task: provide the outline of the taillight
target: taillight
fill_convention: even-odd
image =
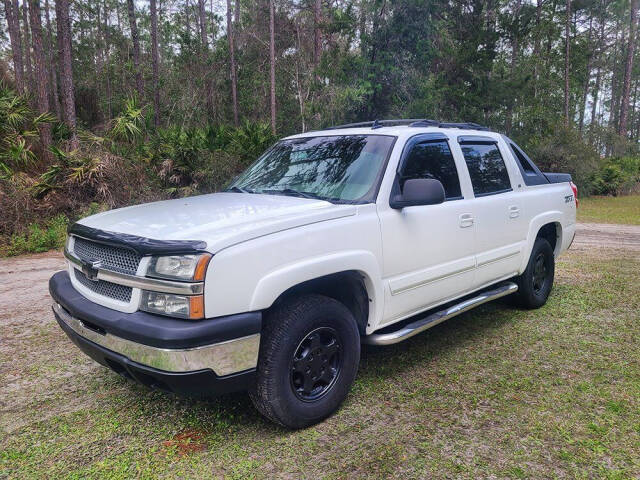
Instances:
[[[572,182],[570,182],[571,189],[572,189],[575,201],[576,208],[577,208],[579,204],[578,197],[578,190],[576,185]]]

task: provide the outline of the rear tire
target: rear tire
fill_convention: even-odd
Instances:
[[[539,308],[545,304],[553,286],[554,277],[555,261],[553,251],[548,241],[543,238],[536,238],[527,267],[523,274],[516,278],[516,282],[518,285],[518,291],[513,297],[516,305],[524,308],[531,309]]]
[[[356,322],[350,311],[343,304],[333,299],[316,294],[306,295],[282,304],[269,313],[262,333],[256,380],[249,390],[250,397],[258,411],[271,420],[284,426],[295,429],[307,427],[319,422],[335,412],[346,396],[356,376],[360,355],[360,338]]]

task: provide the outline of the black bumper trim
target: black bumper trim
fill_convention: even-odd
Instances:
[[[143,344],[161,348],[176,349],[196,347],[218,343],[254,334],[260,333],[262,325],[262,312],[250,312],[196,321],[181,320],[139,311],[132,313],[123,313],[94,303],[84,297],[72,286],[68,272],[62,271],[53,275],[49,282],[49,289],[52,298],[61,305],[73,316],[98,329],[128,340]]]
[[[79,335],[56,316],[59,325],[71,340],[86,354],[97,362],[124,377],[151,388],[195,398],[205,398],[237,391],[246,390],[255,377],[255,370],[250,370],[222,377],[218,376],[212,371],[207,369],[180,373],[168,372],[146,366],[130,360],[126,357],[105,348]]]

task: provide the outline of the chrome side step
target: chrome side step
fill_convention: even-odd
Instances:
[[[506,282],[494,288],[485,291],[469,299],[463,301],[446,309],[429,314],[426,316],[406,325],[398,330],[390,333],[378,334],[374,333],[362,338],[362,343],[373,345],[389,345],[398,343],[422,332],[442,322],[467,311],[475,307],[485,303],[516,292],[518,288],[517,284],[512,282]]]

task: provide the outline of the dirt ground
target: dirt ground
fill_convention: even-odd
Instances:
[[[190,425],[190,412],[202,408],[215,408],[213,407],[195,407],[191,403],[180,401],[176,403],[172,403],[161,394],[148,393],[140,387],[130,387],[125,381],[120,379],[78,352],[76,348],[57,327],[50,309],[51,300],[48,294],[48,280],[53,273],[64,268],[64,262],[60,252],[48,252],[48,253],[24,256],[4,259],[0,259],[0,478],[4,478],[2,464],[9,467],[8,473],[10,477],[20,478],[31,476],[23,471],[23,475],[10,469],[12,464],[30,465],[29,457],[45,459],[53,463],[48,466],[44,466],[40,463],[34,464],[32,474],[36,476],[44,471],[49,472],[56,471],[70,473],[65,466],[58,466],[52,457],[53,451],[38,449],[52,448],[51,443],[55,437],[62,438],[71,434],[65,428],[83,429],[83,420],[77,417],[85,414],[83,412],[98,412],[97,408],[98,402],[104,402],[112,408],[109,414],[125,423],[131,420],[126,416],[122,416],[122,410],[132,403],[138,405],[136,398],[143,398],[144,409],[153,409],[153,405],[171,405],[169,412],[163,411],[154,413],[161,417],[165,415],[180,415],[184,413],[186,420],[185,425]],[[386,389],[379,377],[380,372],[386,372],[389,367],[384,360],[384,354],[368,353],[369,357],[365,357],[363,361],[365,372],[357,382],[350,406],[345,408],[337,420],[331,420],[316,429],[307,430],[302,436],[291,435],[276,430],[272,430],[270,425],[256,422],[254,414],[245,412],[249,407],[248,402],[244,399],[239,400],[241,407],[236,407],[237,400],[230,403],[221,402],[220,413],[222,423],[233,435],[236,445],[247,445],[246,441],[253,442],[258,435],[272,454],[269,462],[263,463],[252,457],[241,462],[227,460],[226,464],[245,465],[251,472],[256,465],[268,477],[275,472],[269,469],[286,457],[278,454],[280,448],[284,448],[280,442],[286,442],[290,439],[303,439],[311,455],[316,455],[315,450],[316,440],[312,435],[331,435],[334,429],[342,429],[340,422],[345,420],[350,421],[362,414],[360,410],[364,392],[369,392],[369,395],[377,395],[379,390]],[[595,269],[589,272],[587,263],[581,264],[581,251],[597,262],[601,252],[615,263],[617,255],[614,251],[620,252],[620,256],[624,257],[628,260],[621,259],[615,264],[615,268],[632,268],[637,263],[640,253],[640,226],[600,224],[579,224],[574,242],[571,248],[575,253],[568,255],[569,260],[558,269],[559,292],[554,302],[563,302],[562,296],[569,295],[567,302],[572,298],[569,294],[573,284],[584,291],[580,290],[580,297],[576,297],[576,306],[585,305],[585,319],[589,314],[590,307],[586,304],[593,295],[588,293],[589,284],[584,283],[580,276],[583,275],[595,278],[601,278],[602,282],[614,282],[615,273],[609,273],[601,274]],[[461,336],[460,326],[443,326],[440,331],[441,338],[432,340],[416,340],[406,346],[395,349],[387,350],[390,354],[400,355],[401,360],[409,362],[408,351],[417,350],[418,358],[427,359],[437,358],[429,349],[436,349],[441,347],[440,342],[445,342],[448,348],[475,348],[468,346],[475,344],[465,342],[460,339],[449,342],[449,335],[456,336]],[[110,428],[116,429],[119,433],[110,437],[109,443],[115,438],[117,443],[112,448],[125,450],[128,445],[132,445],[136,442],[142,442],[141,446],[147,448],[143,438],[150,438],[161,437],[168,434],[162,429],[170,428],[170,422],[159,419],[152,425],[159,431],[153,430],[145,431],[136,436],[135,432],[136,428],[147,428],[144,423],[139,427],[134,422],[126,427],[135,430],[122,433],[122,427],[112,425],[112,420],[102,419],[100,412],[86,418],[91,422],[104,421],[106,426],[100,426],[106,431]],[[107,468],[108,465],[99,462],[95,463],[94,459],[111,458],[108,454],[105,458],[105,450],[98,450],[92,453],[87,451],[73,453],[73,445],[61,447],[60,452],[65,456],[65,461],[73,464],[75,468],[84,468],[85,461],[92,469]],[[398,437],[394,447],[398,454],[402,453],[401,460],[408,455],[412,462],[411,469],[418,471],[426,466],[420,463],[419,457],[424,457],[415,453],[412,449],[431,448],[427,444],[413,445],[411,449],[404,450],[402,437]],[[450,375],[449,369],[457,368],[459,372],[461,366],[451,362],[450,366],[445,364],[440,369],[432,373],[433,364],[428,370],[417,370],[407,367],[407,373],[413,370],[435,382],[445,379],[445,375]],[[571,462],[579,466],[573,473],[579,476],[581,472],[591,474],[596,472],[587,467],[585,471],[580,463],[583,458],[584,452],[579,450],[573,451],[573,447],[567,447],[567,451],[560,461]],[[386,458],[390,451],[388,446],[379,445],[380,450],[375,450],[381,457],[369,458],[373,468],[378,469],[385,462],[395,465],[396,459]],[[210,457],[205,453],[198,459],[203,462],[201,468],[211,468],[215,471],[216,466],[225,465],[224,461],[219,458]],[[636,315],[628,304],[615,307],[620,309],[619,317],[621,322],[627,322]],[[633,339],[634,326],[629,323],[623,340],[633,353],[633,343],[638,341]],[[488,472],[481,469],[486,468],[490,471],[495,471],[496,466],[489,464],[482,466],[474,466],[473,469],[460,476],[481,474]],[[543,467],[536,466],[535,462],[524,466],[525,473],[529,469],[534,472],[545,476],[561,470],[536,470]],[[624,410],[618,411],[615,402],[604,409],[606,413],[612,411],[611,415],[634,415],[632,410]],[[31,446],[29,450],[22,451],[20,446],[14,446],[10,437],[26,439]],[[202,443],[212,449],[218,437],[213,435],[209,430],[204,429],[207,433],[206,440]],[[351,457],[347,456],[344,460],[348,465],[342,467],[343,472],[351,470],[353,474],[360,468],[355,458],[352,466],[347,460]],[[478,315],[482,322],[492,322],[496,320],[483,319],[490,313],[496,318],[492,307],[488,307]],[[163,463],[158,459],[157,454],[147,457],[143,457],[145,462],[161,467]],[[520,477],[520,466],[503,471],[507,476]],[[398,400],[398,407],[411,404],[413,397],[405,396]],[[588,424],[587,433],[592,435],[599,434],[601,427]],[[492,348],[499,349],[506,340],[495,336],[495,344],[487,344]],[[560,312],[565,310],[560,303],[554,303],[547,313],[555,314],[556,309]],[[442,464],[438,468],[453,468],[449,472],[455,474],[459,465]],[[107,400],[111,397],[122,400],[126,405],[113,406],[113,401]],[[528,388],[536,388],[534,383],[523,386],[518,383],[518,387],[526,392]],[[123,455],[115,456],[119,461],[125,458],[130,461],[128,450]],[[387,414],[402,423],[404,419],[395,418],[395,410],[391,409]],[[629,270],[625,282],[633,282],[633,272]],[[78,431],[78,435],[84,435],[88,437],[101,434]],[[462,332],[466,332],[466,326],[469,321],[462,319],[458,325],[463,325]],[[374,436],[369,441],[375,448],[379,448],[375,440],[380,436]],[[86,440],[84,446],[91,450],[93,440]],[[525,320],[534,318],[524,312],[520,318]],[[580,383],[577,388],[579,393],[583,392],[582,388],[591,388]],[[128,437],[127,443],[123,438],[121,444],[117,441],[121,434]],[[580,361],[575,362],[576,373],[581,367]],[[493,336],[489,335],[483,342],[492,342]],[[400,474],[395,466],[389,473]],[[623,406],[626,401],[632,405],[635,401],[627,399],[622,401]],[[236,455],[238,451],[234,450],[226,454],[231,456]],[[101,445],[101,440],[95,439],[96,448]],[[413,423],[407,423],[398,432],[407,428]],[[507,313],[504,318],[513,318],[514,314]],[[535,461],[543,462],[544,457],[538,456]],[[496,365],[483,367],[485,372]],[[575,434],[579,437],[584,433],[578,430]],[[637,435],[640,435],[640,422],[637,427]],[[594,455],[599,455],[597,449],[593,446]],[[150,413],[137,412],[145,417]],[[451,429],[456,425],[456,421],[452,420]],[[430,430],[426,433],[423,432],[425,436],[433,434]],[[501,375],[508,375],[509,370],[505,370]],[[610,286],[604,287],[602,291],[610,290]],[[475,326],[470,328],[469,332],[474,333]],[[483,455],[482,450],[477,450],[476,454]],[[608,263],[601,263],[604,267],[609,268]],[[491,455],[487,455],[487,462],[491,461]],[[384,477],[386,470],[378,472]],[[428,452],[432,455],[437,455],[437,451]],[[632,378],[636,378],[636,373],[631,372]],[[112,449],[111,442],[105,448]],[[572,428],[572,424],[568,423],[566,428]],[[390,427],[389,434],[396,431]],[[440,451],[445,458],[446,451]],[[465,361],[472,362],[472,357]],[[516,398],[526,393],[519,393]],[[209,423],[207,428],[214,428]],[[463,457],[460,462],[467,462]],[[3,441],[6,448],[3,452]],[[499,325],[509,325],[507,322]],[[535,335],[541,335],[536,330]],[[448,340],[442,340],[442,335]],[[409,349],[406,354],[403,349]],[[438,360],[428,360],[433,363]],[[531,434],[531,429],[525,433]],[[598,449],[604,448],[598,444]],[[127,463],[123,468],[129,468]],[[635,283],[639,280],[636,275]],[[420,409],[426,408],[421,404]],[[500,439],[498,434],[495,441]],[[582,338],[579,334],[575,338]],[[515,336],[513,342],[518,341]],[[189,468],[197,469],[193,465]],[[587,448],[580,444],[582,449]],[[498,318],[503,318],[501,313]],[[559,355],[556,359],[563,358]],[[449,347],[449,343],[455,347]],[[634,445],[640,445],[640,441]],[[590,448],[590,444],[584,443]],[[635,298],[631,295],[629,299]],[[495,419],[491,421],[500,422]],[[183,465],[178,462],[176,465]],[[523,419],[528,417],[523,415]],[[624,447],[619,450],[624,451]],[[459,393],[463,392],[462,388]]]

